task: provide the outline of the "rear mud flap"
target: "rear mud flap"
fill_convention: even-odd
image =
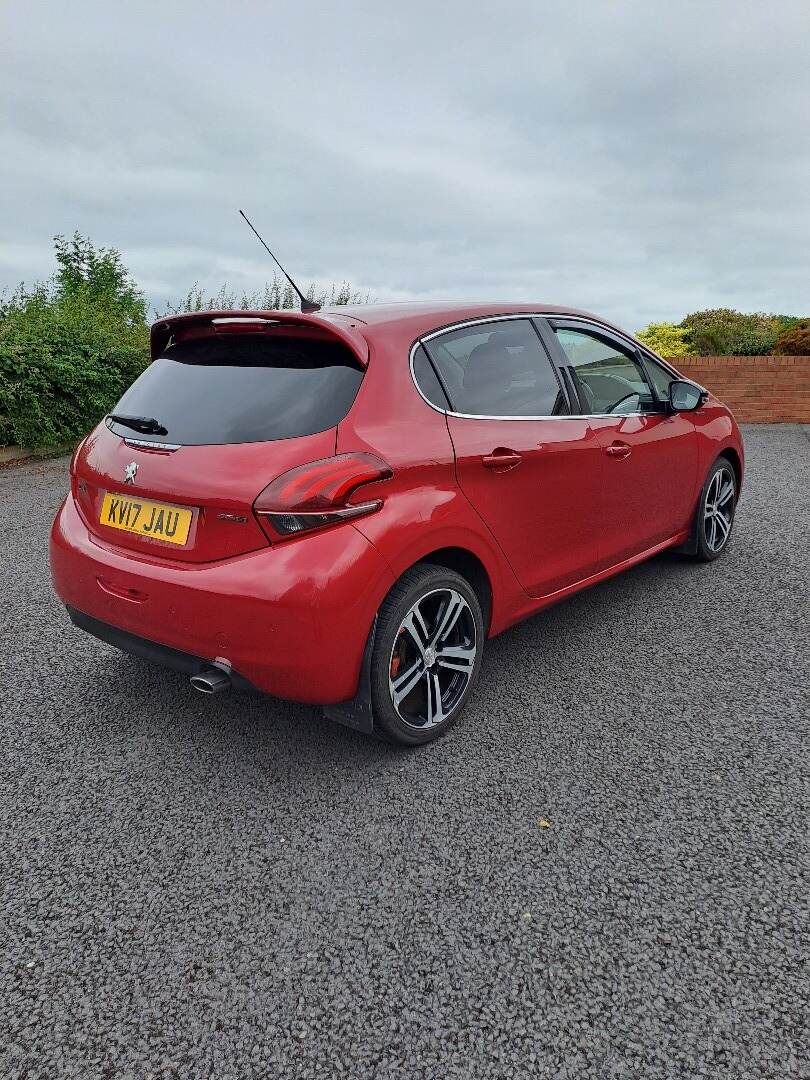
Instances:
[[[323,713],[329,719],[340,724],[371,735],[374,731],[371,692],[371,662],[377,622],[376,615],[364,651],[357,693],[352,699],[323,707]]]

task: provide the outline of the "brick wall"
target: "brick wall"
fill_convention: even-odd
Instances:
[[[810,356],[680,356],[671,359],[671,363],[687,377],[705,386],[730,408],[739,422],[785,422],[810,424]]]

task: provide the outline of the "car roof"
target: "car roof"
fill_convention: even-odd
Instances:
[[[414,322],[440,325],[471,319],[502,314],[525,314],[574,315],[604,321],[591,313],[574,308],[535,302],[447,302],[404,301],[374,304],[348,305],[323,309],[319,315],[340,316],[371,326],[409,324]]]
[[[599,315],[571,306],[556,305],[540,302],[441,302],[406,301],[402,302],[343,306],[323,309],[316,314],[334,324],[367,326],[372,332],[377,329],[415,338],[464,321],[501,315],[530,314],[562,318],[573,317],[593,321],[635,342],[633,335]]]

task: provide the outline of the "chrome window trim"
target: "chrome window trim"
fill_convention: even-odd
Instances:
[[[211,319],[211,325],[220,325],[235,324],[240,325],[249,324],[272,325],[278,325],[281,320],[252,316],[241,317],[237,316],[228,316],[226,317],[219,317]]]
[[[151,450],[174,451],[180,449],[182,444],[165,443],[151,442],[143,440],[131,439],[124,437],[125,444],[131,447]]]
[[[573,414],[553,415],[507,416],[476,414],[466,414],[447,409],[441,409],[428,399],[421,389],[415,376],[414,363],[415,353],[425,342],[452,332],[469,327],[487,323],[521,319],[526,320],[537,318],[579,322],[586,326],[593,326],[608,334],[619,337],[634,348],[638,347],[622,334],[618,334],[610,328],[580,316],[569,316],[554,312],[524,312],[499,315],[484,316],[449,325],[421,336],[412,344],[409,355],[409,364],[412,381],[420,396],[430,408],[442,415],[464,419],[483,420],[535,421],[545,420],[560,421],[576,419],[612,419],[656,415],[661,414],[646,412],[612,413],[600,414]],[[556,369],[553,359],[548,362]],[[679,377],[672,371],[673,377]]]

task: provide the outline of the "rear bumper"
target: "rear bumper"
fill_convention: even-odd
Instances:
[[[111,626],[68,606],[67,612],[74,625],[95,637],[127,653],[137,656],[164,667],[170,668],[191,677],[210,667],[210,663],[203,658],[179,651],[141,637],[124,630]],[[235,689],[245,691],[256,691],[255,687],[235,671],[230,670],[231,683]]]
[[[75,623],[111,644],[194,675],[189,665],[225,664],[241,677],[240,682],[276,696],[316,704],[332,704],[352,698],[357,690],[365,645],[379,605],[395,579],[375,547],[348,523],[323,532],[222,561],[204,564],[181,564],[147,559],[101,544],[89,532],[69,495],[56,517],[51,534],[51,570],[55,592],[67,606]]]

